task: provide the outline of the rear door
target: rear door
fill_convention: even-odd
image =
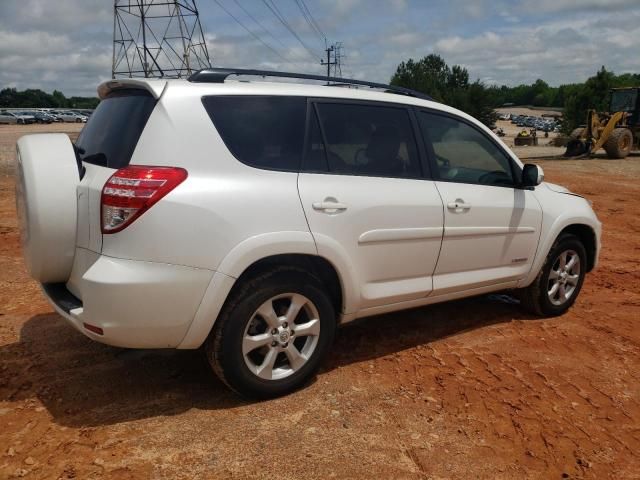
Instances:
[[[520,170],[502,148],[485,133],[471,123],[457,117],[428,111],[418,111],[418,118],[432,161],[432,171],[444,205],[444,235],[441,252],[434,276],[434,295],[451,293],[501,284],[507,286],[528,274],[534,258],[540,234],[542,211],[532,191],[518,187]]]
[[[313,101],[309,113],[309,132],[303,171],[299,176],[298,187],[305,213],[320,254],[349,271],[360,290],[360,297],[356,305],[347,306],[348,312],[425,297],[432,291],[432,277],[440,248],[443,224],[442,202],[433,182],[423,179],[420,151],[415,137],[412,113],[405,107],[382,103],[343,102],[336,100]]]
[[[102,188],[111,175],[118,169],[128,166],[139,138],[156,103],[155,98],[145,89],[122,89],[115,90],[102,100],[79,135],[76,144],[78,154],[84,170],[84,174],[78,187],[78,219],[77,246],[99,253],[102,247],[101,220],[101,210],[100,205]]]

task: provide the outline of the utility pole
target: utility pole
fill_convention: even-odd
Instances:
[[[327,69],[327,79],[332,76],[331,75],[331,65],[335,65],[335,61],[331,61],[331,55],[333,51],[334,53],[334,44],[326,48],[327,59],[326,61],[322,60],[321,61],[321,65],[326,65]]]
[[[112,78],[123,77],[146,77],[183,78],[200,69],[212,67],[195,0],[114,0],[114,18],[112,72]]]
[[[326,64],[327,70],[327,78],[332,77],[341,77],[342,74],[341,69],[341,61],[343,57],[342,52],[342,42],[336,42],[325,49],[327,57],[326,61],[321,59],[321,65],[325,66]],[[333,76],[331,73],[331,67],[333,67]]]

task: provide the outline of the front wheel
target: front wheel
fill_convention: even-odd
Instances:
[[[633,136],[630,130],[626,128],[615,128],[611,133],[607,140],[604,144],[604,148],[609,158],[618,159],[626,158],[630,153],[633,142]]]
[[[245,397],[261,399],[277,397],[288,393],[300,387],[315,374],[333,341],[336,325],[335,312],[331,301],[319,279],[306,271],[290,268],[271,271],[246,282],[234,292],[223,309],[205,346],[207,358],[215,373],[232,389]]]
[[[560,315],[568,310],[574,303],[581,289],[585,277],[587,265],[585,248],[579,238],[574,235],[566,234],[559,237],[549,253],[545,263],[533,283],[519,292],[522,305],[528,310],[537,315],[547,317]]]

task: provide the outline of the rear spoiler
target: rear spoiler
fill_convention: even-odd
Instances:
[[[137,88],[149,91],[155,99],[159,98],[167,84],[167,80],[152,79],[154,80],[142,79],[120,79],[116,80],[111,80],[103,82],[98,86],[97,91],[100,99],[104,99],[113,90],[125,88]]]

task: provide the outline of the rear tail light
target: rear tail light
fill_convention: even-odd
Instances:
[[[147,210],[181,183],[187,178],[187,171],[181,168],[173,167],[154,167],[130,165],[117,171],[110,178],[103,187],[101,201],[101,227],[102,233],[113,233],[123,230]]]

